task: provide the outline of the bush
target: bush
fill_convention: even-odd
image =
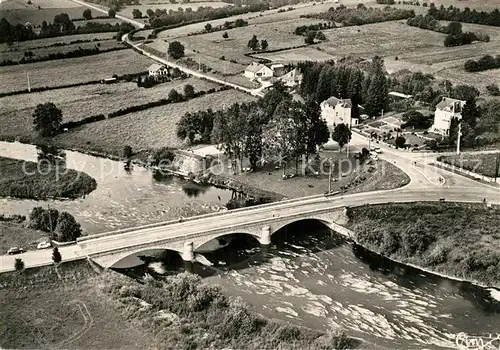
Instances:
[[[492,84],[487,86],[486,85],[486,89],[490,95],[495,96],[500,96],[500,90],[498,86],[494,84]]]
[[[15,260],[14,267],[16,271],[20,271],[24,270],[25,266],[25,265],[24,261],[20,258],[16,258]]]
[[[41,207],[34,207],[31,212],[29,218],[29,225],[32,229],[39,230],[46,232],[53,232],[56,227],[59,214],[58,209],[45,209]]]
[[[75,241],[79,237],[80,237],[82,233],[80,224],[78,223],[72,215],[66,212],[62,212],[58,220],[57,226],[56,233],[55,237],[51,237],[59,242],[68,242]]]
[[[485,55],[482,57],[477,61],[471,60],[467,60],[464,65],[464,69],[469,72],[474,72],[487,70],[492,69],[500,68],[500,55],[495,56],[497,57],[493,57],[490,55]]]

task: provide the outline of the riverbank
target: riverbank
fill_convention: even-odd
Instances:
[[[198,276],[184,273],[161,280],[147,280],[146,285],[109,270],[98,275],[85,260],[60,265],[57,269],[53,266],[10,273],[0,274],[0,317],[3,321],[3,330],[0,334],[0,346],[7,348],[29,348],[46,347],[83,348],[91,346],[97,348],[236,348],[240,349],[275,348],[333,349],[358,347],[360,342],[342,334],[332,335],[278,321],[267,319],[257,314],[240,300],[225,296],[221,288],[203,282]]]
[[[500,283],[500,210],[496,208],[488,208],[482,204],[436,203],[406,203],[404,204],[389,204],[357,207],[348,209],[349,228],[356,232],[356,240],[364,247],[396,261],[422,268],[444,275],[478,284],[499,287]]]
[[[12,197],[24,199],[31,199],[42,200],[50,198],[53,199],[75,199],[90,193],[97,188],[96,180],[85,173],[70,169],[66,169],[63,165],[59,166],[48,163],[40,163],[30,162],[4,157],[0,157],[0,197]]]

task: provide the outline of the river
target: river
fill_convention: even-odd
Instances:
[[[500,291],[440,277],[390,261],[350,243],[315,221],[303,221],[284,228],[272,235],[272,246],[262,248],[255,239],[245,235],[234,235],[228,246],[215,252],[203,254],[203,258],[212,263],[211,267],[196,263],[190,268],[211,283],[221,285],[229,295],[240,296],[263,315],[326,331],[340,326],[351,336],[363,338],[369,343],[392,348],[454,348],[456,334],[463,332],[470,334],[500,333]],[[49,205],[75,214],[87,232],[95,232],[170,219],[215,210],[230,199],[230,192],[213,188],[193,188],[186,190],[188,183],[179,179],[155,180],[151,171],[136,166],[130,173],[123,170],[123,163],[67,151],[67,165],[95,177],[98,188],[85,198],[74,201],[56,201],[42,202],[8,199],[1,199],[2,213],[27,214],[34,205]],[[124,259],[119,271],[134,276],[159,270],[166,274],[185,270],[185,265],[177,253],[165,252],[159,261],[155,257],[141,266],[136,266],[140,259]],[[21,159],[36,161],[35,147],[14,143],[0,143],[0,155]]]
[[[24,200],[5,198],[0,198],[1,213],[9,215],[13,214],[28,215],[32,208],[36,206],[50,206],[61,211],[66,211],[74,215],[86,234],[97,233],[117,229],[163,221],[216,211],[221,209],[231,199],[231,191],[209,187],[198,186],[185,180],[170,176],[164,177],[154,176],[152,170],[135,165],[131,171],[126,171],[122,162],[92,156],[76,152],[66,151],[66,166],[71,169],[82,171],[95,178],[98,188],[85,197],[75,200],[50,200],[46,201]],[[0,156],[37,162],[37,149],[31,145],[16,143],[0,142]]]
[[[259,312],[268,317],[284,319],[292,323],[326,331],[340,327],[350,335],[361,338],[372,344],[393,348],[454,348],[456,335],[462,332],[472,335],[487,333],[500,333],[500,290],[479,287],[472,284],[444,278],[393,262],[353,244],[313,221],[304,221],[289,226],[273,235],[271,247],[262,249],[255,239],[242,235],[235,235],[229,246],[204,256],[215,265],[209,267],[196,263],[192,269],[212,283],[221,285],[229,295],[241,297]],[[185,270],[182,260],[175,253],[166,253],[164,263],[152,262],[147,272],[158,271],[158,263],[163,274]],[[144,273],[144,267],[119,271],[127,273]]]

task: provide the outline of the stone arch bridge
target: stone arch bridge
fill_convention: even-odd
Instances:
[[[295,222],[312,219],[317,220],[334,231],[351,238],[352,232],[342,226],[347,220],[344,207],[334,207],[323,197],[315,197],[310,199],[292,200],[269,204],[251,208],[247,208],[189,218],[184,221],[175,221],[145,226],[139,228],[109,232],[80,238],[77,242],[83,252],[87,257],[105,268],[110,268],[119,261],[131,255],[135,255],[143,251],[161,249],[177,251],[185,261],[193,261],[195,251],[204,244],[214,239],[230,234],[247,234],[253,236],[263,245],[269,245],[271,241],[271,235],[282,228]]]

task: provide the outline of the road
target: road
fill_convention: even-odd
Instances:
[[[215,77],[211,76],[199,71],[188,68],[171,61],[147,51],[142,47],[142,43],[135,43],[130,40],[128,33],[122,36],[122,40],[130,45],[143,54],[160,63],[173,68],[177,68],[187,74],[203,79],[207,80],[239,90],[244,92],[249,93],[255,96],[263,96],[262,88],[250,89]]]
[[[116,18],[129,23],[135,26],[136,27],[141,29],[145,27],[145,24],[136,20],[117,14],[116,13],[115,18]],[[104,9],[101,8],[93,4],[78,0],[71,0],[74,2],[79,4],[83,6],[85,6],[102,13],[106,15],[108,15],[108,10]]]

